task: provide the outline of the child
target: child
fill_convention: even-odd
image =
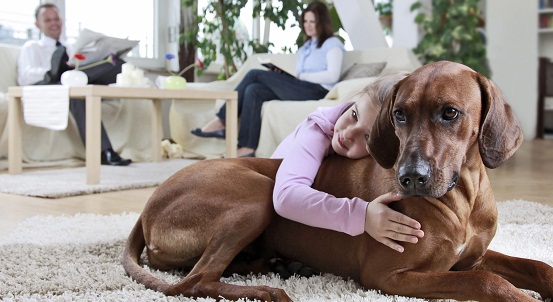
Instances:
[[[417,221],[389,208],[386,204],[400,199],[399,195],[392,193],[384,194],[369,203],[359,198],[337,198],[329,194],[311,188],[322,161],[329,154],[334,153],[354,159],[358,159],[369,155],[366,145],[371,129],[383,101],[395,83],[405,77],[406,73],[401,72],[382,76],[363,90],[356,102],[349,102],[328,108],[323,107],[308,116],[277,148],[271,158],[284,158],[277,173],[273,197],[275,210],[282,217],[312,226],[343,232],[353,236],[360,235],[365,231],[375,239],[401,253],[405,249],[394,240],[416,243],[424,234]]]

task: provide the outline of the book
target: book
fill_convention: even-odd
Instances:
[[[287,72],[285,69],[278,66],[277,66],[271,62],[270,61],[269,59],[264,59],[260,58],[258,59],[261,65],[267,68],[272,71],[286,75],[292,77],[296,78],[295,77],[292,73]]]

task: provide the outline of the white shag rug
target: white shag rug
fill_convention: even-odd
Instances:
[[[100,169],[100,183],[95,185],[86,185],[86,168],[84,167],[41,170],[25,172],[16,175],[4,174],[0,174],[0,192],[11,194],[50,198],[59,198],[71,196],[150,187],[156,186],[160,184],[170,176],[179,170],[197,161],[198,160],[180,159],[174,159],[158,162],[146,162],[132,163],[131,165],[123,167],[102,165]]]
[[[215,301],[212,299],[192,299],[181,297],[167,297],[155,291],[147,290],[127,277],[120,262],[124,242],[137,219],[138,213],[118,215],[78,214],[74,216],[36,216],[24,221],[10,234],[0,239],[0,298],[4,301]],[[509,255],[541,260],[553,266],[553,208],[539,203],[518,200],[499,202],[499,226],[497,234],[490,248]],[[425,301],[421,299],[396,296],[384,296],[373,290],[365,290],[356,283],[329,274],[308,278],[293,277],[287,280],[282,280],[276,275],[261,275],[237,276],[223,279],[226,283],[264,285],[284,288],[294,301],[411,301]],[[169,273],[154,271],[153,274],[170,282],[177,282],[183,276],[178,271]],[[533,296],[538,297],[535,293],[527,292]]]

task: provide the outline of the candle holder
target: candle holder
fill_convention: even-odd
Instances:
[[[144,71],[130,63],[126,63],[121,65],[121,73],[117,74],[116,79],[116,85],[123,87],[145,87],[147,82],[146,78],[144,76]]]

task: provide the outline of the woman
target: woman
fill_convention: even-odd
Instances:
[[[382,102],[390,92],[393,85],[404,77],[406,73],[394,73],[380,78],[364,90],[356,102],[347,102],[333,107],[319,108],[298,126],[277,148],[271,158],[284,158],[276,175],[273,197],[275,211],[281,216],[307,225],[334,230],[356,236],[366,232],[376,240],[399,252],[403,252],[404,248],[395,241],[415,243],[424,235],[418,222],[388,207],[388,203],[401,199],[399,195],[391,193],[384,194],[369,203],[359,198],[338,198],[329,194],[316,190],[311,187],[322,162],[327,155],[334,153],[353,159],[358,159],[369,155],[366,142]]]
[[[238,113],[240,121],[237,156],[242,157],[253,157],[259,142],[261,123],[261,109],[263,102],[271,100],[321,100],[337,82],[339,78],[345,49],[342,43],[333,33],[329,10],[325,3],[318,1],[313,1],[303,12],[301,16],[301,27],[307,39],[303,46],[298,50],[297,57],[296,78],[270,70],[250,70],[237,87],[238,97]],[[224,105],[219,111],[216,118],[203,127],[192,130],[192,134],[202,137],[208,137],[225,138],[225,130],[226,108]]]

